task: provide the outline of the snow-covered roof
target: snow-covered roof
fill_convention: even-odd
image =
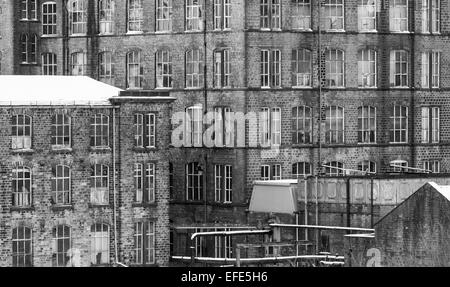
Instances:
[[[446,198],[446,199],[450,201],[450,187],[449,185],[443,186],[445,185],[438,185],[438,184],[434,182],[430,182],[428,183]]]
[[[282,180],[269,180],[265,181],[261,180],[254,181],[254,185],[261,185],[278,186],[289,186],[293,184],[297,184],[299,180],[295,179],[284,179]]]
[[[121,89],[114,87],[85,76],[17,76],[0,76],[0,105],[14,106],[33,105],[110,105],[109,99],[113,97],[118,97]]]

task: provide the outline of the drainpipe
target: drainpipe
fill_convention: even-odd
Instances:
[[[116,191],[116,178],[117,174],[116,169],[116,107],[114,107],[113,110],[113,174],[113,206],[114,228],[114,247],[115,263],[119,262],[118,257],[118,251],[117,232],[117,224],[116,203],[116,198],[117,200]]]
[[[373,219],[374,215],[374,180],[372,176],[371,181],[371,228],[373,228],[374,224],[374,217]]]
[[[206,116],[208,112],[208,104],[207,99],[208,101],[207,87],[208,89],[207,80],[207,71],[208,73],[207,64],[207,9],[207,1],[203,2],[204,7],[203,18],[203,30],[204,52],[204,89],[203,94],[204,92],[204,115]],[[204,222],[207,223],[207,194],[208,178],[207,174],[208,156],[206,152],[204,158],[205,165],[204,170],[204,183],[205,181],[204,188]]]
[[[351,227],[351,203],[350,196],[351,192],[350,185],[350,178],[347,178],[346,191],[346,197],[347,221],[347,227]],[[348,231],[347,233],[349,233]]]

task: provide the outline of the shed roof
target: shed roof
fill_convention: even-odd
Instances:
[[[95,80],[86,76],[21,76],[15,75],[13,76],[0,76],[0,105],[14,106],[35,105],[111,105],[109,98],[118,97],[122,90]]]

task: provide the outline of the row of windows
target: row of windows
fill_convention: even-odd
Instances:
[[[135,189],[135,203],[155,203],[156,181],[156,165],[153,163],[136,163],[134,167]],[[16,207],[28,207],[32,205],[32,200],[33,188],[32,181],[33,177],[31,169],[25,166],[17,166],[12,171],[12,204]],[[51,188],[52,190],[52,200],[53,204],[63,206],[72,204],[72,176],[70,166],[58,165],[52,168]],[[110,170],[109,166],[100,164],[92,165],[90,181],[90,203],[94,205],[109,205],[109,200]]]
[[[325,0],[322,6],[322,24],[327,31],[345,31],[345,0]],[[281,30],[282,16],[282,9],[281,0],[260,0],[260,29],[265,30]],[[409,24],[409,0],[394,0],[389,2],[389,29],[393,32],[408,32],[411,28]],[[362,32],[377,32],[377,12],[381,3],[376,3],[380,0],[358,0],[357,10],[358,14],[358,29]],[[440,0],[421,0],[421,33],[440,33]],[[312,26],[312,9],[311,0],[291,0],[291,29],[311,31]],[[69,24],[70,34],[86,34],[88,18],[87,14],[88,6],[86,0],[74,0],[69,7]],[[203,0],[185,0],[185,13],[184,18],[186,31],[202,31],[204,24]],[[144,28],[144,0],[128,0],[126,4],[127,14],[126,13],[127,31],[131,33],[142,32]],[[115,9],[115,0],[98,0],[98,28],[100,34],[110,34],[114,33]],[[156,17],[155,28],[156,32],[172,32],[173,21],[172,0],[156,0],[155,5]],[[231,0],[214,0],[213,24],[215,30],[231,30],[231,13],[232,5]],[[42,25],[43,35],[55,35],[57,26],[57,2],[45,2],[42,6]],[[37,20],[37,0],[23,0],[22,5],[22,11],[21,16],[22,20]]]
[[[71,226],[63,225],[57,225],[52,232],[52,244],[53,248],[52,259],[52,266],[57,267],[67,267],[76,266],[81,263],[76,261],[76,249],[74,249],[72,243],[73,238]],[[134,224],[134,262],[137,264],[155,264],[155,224],[152,220],[145,222],[138,222]],[[33,232],[31,228],[22,226],[12,229],[12,263],[14,267],[31,267],[33,264]],[[90,229],[90,239],[91,243],[90,256],[91,265],[110,264],[110,226],[106,224],[98,223],[92,225]]]
[[[259,142],[262,147],[281,145],[281,131],[282,113],[280,107],[263,107],[259,112]],[[308,106],[296,106],[291,109],[291,133],[292,144],[313,144],[313,109]],[[325,121],[325,143],[332,144],[345,144],[345,117],[344,108],[339,106],[327,106],[322,111]],[[358,110],[357,127],[358,143],[377,144],[377,108],[372,106],[360,106]],[[216,147],[229,146],[234,146],[234,117],[230,108],[215,108],[215,122],[214,130],[219,132],[215,133],[214,138]],[[409,107],[395,105],[390,108],[389,119],[389,143],[404,143],[408,142]],[[440,143],[440,107],[421,107],[421,143]],[[198,106],[186,108],[185,131],[185,146],[202,147],[203,135],[202,107]]]
[[[283,179],[282,172],[282,168],[281,164],[270,164],[260,166],[261,174],[260,180],[279,180]],[[291,178],[302,178],[314,174],[314,171],[311,163],[307,162],[297,162],[292,164],[291,174]],[[346,175],[346,169],[344,163],[337,161],[334,161],[323,164],[325,175],[332,176],[342,176]],[[364,172],[374,174],[378,172],[377,162],[365,160],[358,163],[356,172],[360,171],[362,175]],[[429,173],[440,173],[440,160],[430,160],[428,161],[423,161],[421,166],[422,172]],[[388,170],[394,172],[408,172],[412,171],[408,167],[408,162],[401,160],[395,160],[390,162]]]
[[[313,88],[314,73],[312,51],[307,49],[292,50],[291,65],[292,88]],[[345,88],[345,52],[340,50],[328,50],[323,54],[324,60],[324,65],[320,67],[320,73],[325,76],[322,80],[322,86],[332,88]],[[262,88],[281,88],[281,70],[282,62],[280,50],[270,50],[262,49],[260,63],[260,79]],[[377,88],[379,79],[377,50],[365,49],[358,52],[358,88]],[[392,50],[390,54],[390,86],[397,88],[406,88],[410,86],[409,76],[410,56],[408,52],[403,50]],[[204,84],[204,66],[203,53],[199,48],[186,51],[185,58],[185,88],[202,88]],[[421,88],[440,88],[440,59],[441,53],[432,51],[421,53]],[[173,88],[173,66],[171,53],[165,49],[157,52],[155,56],[156,66],[155,74],[156,88]],[[229,49],[222,49],[214,51],[214,67],[213,71],[214,87],[219,88],[230,87],[231,66]],[[126,71],[127,89],[139,89],[143,87],[143,69],[140,51],[132,51],[126,55]],[[105,51],[98,54],[98,74],[99,80],[113,85],[114,67],[112,52]],[[71,55],[71,75],[87,75],[87,54],[83,52],[76,52]],[[57,75],[57,55],[45,52],[42,56],[42,75]],[[35,57],[35,51],[23,59],[27,60]]]

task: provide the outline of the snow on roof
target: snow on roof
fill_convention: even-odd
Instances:
[[[443,186],[445,185],[438,185],[437,183],[433,182],[429,182],[430,185],[434,188],[446,198],[450,201],[450,187],[449,185]]]
[[[280,186],[289,186],[293,184],[297,184],[298,183],[297,179],[286,179],[282,180],[276,180],[258,181],[254,181],[254,185],[263,185]]]
[[[6,106],[41,105],[110,105],[110,98],[119,96],[121,89],[114,87],[85,76],[0,76],[0,105]]]

